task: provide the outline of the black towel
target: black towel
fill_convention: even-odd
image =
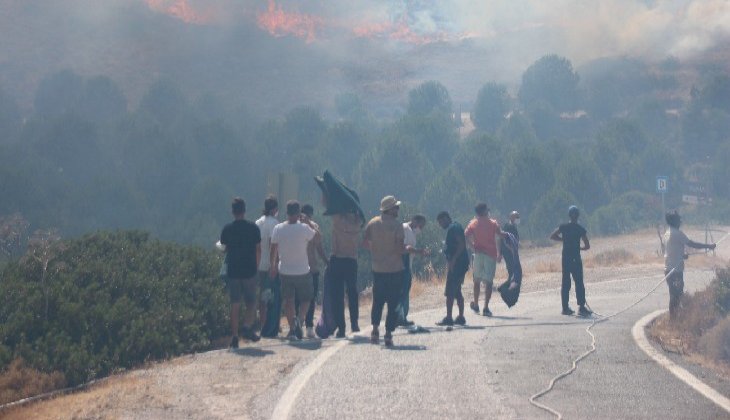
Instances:
[[[365,220],[365,216],[360,205],[359,197],[355,191],[349,188],[336,178],[326,169],[322,177],[315,177],[315,180],[322,191],[325,198],[326,206],[326,211],[322,214],[329,215],[353,213],[359,216],[364,225]]]

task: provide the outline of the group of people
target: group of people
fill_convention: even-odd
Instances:
[[[430,249],[417,247],[417,237],[428,222],[426,217],[419,214],[412,216],[408,222],[402,224],[398,219],[401,202],[391,195],[383,198],[379,209],[380,213],[366,224],[363,231],[361,217],[353,212],[332,215],[331,254],[325,254],[320,228],[312,219],[314,209],[311,205],[289,200],[286,205],[286,220],[280,223],[278,219],[278,200],[270,195],[264,202],[263,215],[253,223],[246,219],[246,202],[239,197],[232,201],[233,221],[223,228],[219,243],[226,256],[221,275],[225,280],[231,302],[231,347],[238,348],[239,336],[254,342],[260,340],[259,331],[264,335],[275,336],[279,333],[278,322],[281,310],[276,301],[282,302],[289,328],[287,338],[295,340],[333,335],[339,338],[346,337],[345,294],[348,302],[351,332],[359,332],[358,250],[362,248],[370,251],[373,279],[371,320],[372,326],[371,341],[378,344],[383,311],[387,305],[384,339],[385,346],[393,346],[393,332],[398,326],[409,327],[415,325],[409,318],[409,298],[412,281],[411,255],[430,255]],[[446,290],[446,316],[439,325],[465,324],[464,303],[461,287],[470,265],[469,249],[474,250],[475,280],[475,298],[471,306],[477,313],[480,283],[486,284],[483,315],[491,316],[488,306],[497,262],[504,256],[508,267],[510,290],[516,288],[522,280],[518,252],[519,235],[516,226],[519,222],[519,213],[513,212],[503,230],[489,215],[487,205],[482,203],[476,206],[476,216],[467,227],[466,231],[445,212],[438,214],[437,221],[446,232],[444,254],[448,260]],[[326,266],[324,306],[333,325],[315,333],[314,324],[314,310],[319,287],[320,267]],[[456,300],[460,315],[452,319],[452,308]],[[244,302],[243,324],[239,329],[239,311]],[[267,326],[274,323],[274,331],[266,334]]]
[[[282,301],[289,328],[287,338],[293,340],[334,335],[338,338],[346,337],[345,298],[347,294],[351,332],[359,332],[358,249],[363,248],[370,251],[372,275],[371,343],[379,343],[383,310],[387,304],[384,339],[385,346],[393,346],[393,333],[398,326],[409,327],[415,323],[408,319],[410,290],[412,282],[411,255],[429,255],[430,250],[417,247],[417,237],[426,224],[426,217],[417,213],[404,224],[398,220],[401,203],[393,196],[386,196],[381,201],[378,215],[365,225],[361,240],[362,216],[354,212],[332,214],[331,252],[329,258],[325,252],[320,227],[312,220],[313,206],[293,200],[286,203],[286,221],[278,221],[278,200],[271,196],[265,199],[263,215],[254,223],[246,219],[246,204],[242,198],[234,198],[232,205],[233,221],[222,229],[219,246],[226,254],[222,272],[230,295],[232,348],[238,348],[240,336],[254,342],[260,339],[257,330],[268,336],[278,336],[281,311],[278,301]],[[493,315],[489,308],[497,264],[504,259],[509,277],[498,289],[508,306],[515,305],[523,278],[519,255],[519,212],[511,211],[508,222],[501,226],[490,215],[488,205],[480,202],[475,208],[475,215],[465,229],[445,211],[438,214],[437,222],[446,232],[443,251],[447,264],[445,291],[446,316],[436,324],[446,326],[465,325],[465,305],[462,287],[468,268],[473,267],[473,300],[469,306],[475,313],[480,314],[479,298],[484,284],[484,301],[481,314],[488,317]],[[552,233],[551,239],[562,243],[562,282],[561,289],[562,315],[572,315],[576,312],[569,307],[569,292],[574,281],[579,316],[591,316],[591,311],[586,303],[581,252],[591,249],[586,229],[578,223],[580,210],[572,205],[568,210],[569,222],[561,225]],[[666,218],[669,228],[667,235],[666,273],[670,291],[670,313],[674,316],[683,288],[682,272],[685,246],[714,249],[715,245],[691,242],[679,229],[679,214],[670,212]],[[325,265],[323,310],[315,334],[314,313],[319,286],[320,262]],[[241,302],[245,303],[244,324],[239,330],[238,322]],[[459,314],[453,318],[454,301]]]

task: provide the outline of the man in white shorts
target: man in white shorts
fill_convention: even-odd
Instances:
[[[485,284],[485,296],[482,316],[492,316],[492,312],[488,309],[488,305],[491,298],[497,262],[501,261],[500,246],[500,240],[504,235],[496,220],[489,218],[489,209],[486,203],[478,203],[475,208],[476,217],[469,223],[465,231],[465,235],[474,252],[473,270],[474,286],[474,300],[470,303],[470,307],[474,312],[479,313],[479,299],[481,282]]]

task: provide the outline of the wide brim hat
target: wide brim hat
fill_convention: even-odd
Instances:
[[[387,211],[396,207],[399,207],[401,204],[401,202],[397,200],[394,196],[390,195],[385,197],[381,200],[380,211],[382,212]]]

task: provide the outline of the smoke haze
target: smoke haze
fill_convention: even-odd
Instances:
[[[685,61],[725,47],[730,36],[730,2],[723,0],[621,0],[584,2],[579,0],[415,1],[354,0],[349,2],[273,0],[107,0],[103,1],[75,0],[33,1],[3,0],[0,4],[0,85],[16,97],[25,108],[31,108],[34,89],[45,75],[65,68],[87,75],[106,74],[120,84],[134,104],[149,85],[160,77],[174,80],[195,96],[207,92],[243,97],[266,113],[291,102],[329,106],[337,92],[354,91],[370,101],[392,107],[402,103],[407,90],[427,78],[443,81],[457,103],[472,103],[481,84],[493,80],[516,86],[524,69],[542,55],[554,53],[570,58],[577,66],[598,58],[625,55],[656,62],[671,56]]]

